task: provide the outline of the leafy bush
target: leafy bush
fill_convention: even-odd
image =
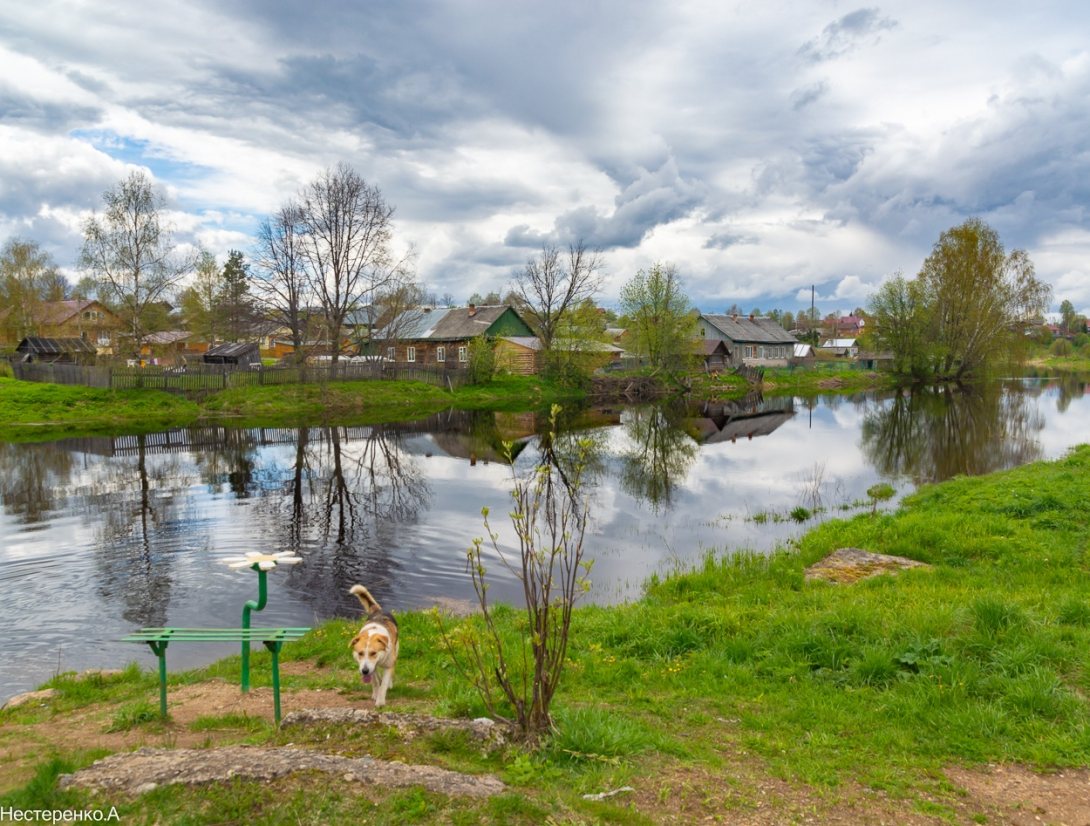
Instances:
[[[1072,342],[1065,338],[1057,338],[1051,344],[1049,349],[1050,355],[1062,357],[1071,355],[1073,351]]]

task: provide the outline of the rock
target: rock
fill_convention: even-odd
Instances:
[[[805,576],[806,581],[821,580],[837,583],[849,583],[868,578],[911,568],[930,568],[931,566],[921,562],[903,557],[875,553],[856,548],[841,548],[833,552],[828,556],[806,569]]]
[[[324,725],[347,726],[374,725],[395,728],[404,739],[411,739],[421,733],[440,731],[465,731],[473,738],[491,747],[498,747],[507,743],[504,727],[487,718],[479,718],[472,720],[444,718],[415,714],[373,711],[364,709],[342,708],[303,709],[284,716],[282,727],[286,728],[293,725]]]
[[[233,746],[216,749],[170,749],[142,748],[134,752],[111,755],[74,774],[61,776],[59,786],[64,789],[78,787],[109,793],[139,794],[162,785],[200,785],[237,778],[267,782],[301,771],[320,771],[341,777],[346,781],[386,788],[423,787],[431,791],[454,796],[487,797],[504,792],[506,786],[493,775],[474,776],[425,765],[409,765],[383,761],[368,757],[350,758],[299,748],[268,748]]]
[[[59,695],[61,693],[56,689],[50,688],[18,694],[10,698],[2,705],[0,705],[0,710],[15,708],[33,703],[39,704],[48,699]]]

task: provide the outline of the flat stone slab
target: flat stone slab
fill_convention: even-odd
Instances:
[[[346,708],[321,708],[295,711],[285,716],[282,723],[284,728],[295,725],[326,725],[358,727],[368,725],[376,725],[396,728],[402,739],[409,740],[420,734],[441,731],[464,731],[474,739],[495,747],[504,745],[507,739],[505,728],[488,718],[468,719],[446,718],[407,713],[381,712],[364,709]]]
[[[335,775],[343,781],[353,781],[390,788],[421,786],[431,791],[454,796],[487,797],[504,792],[506,786],[493,775],[468,775],[431,766],[382,761],[369,757],[351,758],[294,747],[274,748],[234,746],[214,749],[170,749],[142,748],[134,752],[111,755],[76,773],[62,776],[59,781],[60,788],[80,787],[102,792],[139,795],[165,785],[201,785],[238,778],[268,782],[302,771],[317,771]]]
[[[931,568],[928,564],[903,557],[875,553],[856,548],[841,548],[806,569],[805,576],[806,581],[821,580],[837,583],[848,583],[911,568]]]
[[[46,700],[59,695],[60,693],[57,689],[49,688],[17,694],[8,699],[5,703],[0,704],[0,710],[14,708],[34,703],[41,704]]]

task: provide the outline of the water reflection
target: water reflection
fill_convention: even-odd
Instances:
[[[1038,435],[1044,427],[1044,419],[1037,407],[1027,404],[1024,395],[1007,385],[995,383],[974,388],[918,388],[897,394],[886,404],[869,409],[862,424],[862,443],[865,454],[881,475],[892,478],[907,477],[917,484],[940,481],[959,474],[979,475],[1037,460],[1043,455]]]
[[[363,581],[381,601],[400,609],[423,606],[438,598],[472,599],[464,553],[473,537],[482,535],[481,507],[490,507],[504,550],[518,546],[507,519],[512,472],[525,473],[545,459],[569,474],[580,442],[591,441],[586,477],[592,496],[589,556],[596,558],[592,599],[605,602],[634,596],[647,576],[670,562],[696,560],[704,548],[768,549],[806,528],[786,519],[753,519],[754,514],[785,515],[800,504],[813,512],[864,499],[866,489],[879,480],[929,482],[960,473],[983,473],[1059,454],[1085,437],[1090,408],[1085,380],[1069,377],[1000,384],[970,394],[950,389],[805,400],[752,397],[729,403],[565,411],[554,441],[546,438],[547,416],[533,413],[447,412],[422,420],[374,426],[252,429],[194,428],[138,436],[65,440],[48,444],[0,444],[0,655],[12,667],[0,673],[0,697],[48,677],[61,650],[63,668],[113,666],[139,655],[116,641],[135,625],[233,625],[254,584],[249,577],[216,564],[217,557],[253,550],[294,550],[307,562],[270,578],[270,601],[262,622],[295,625],[358,612],[346,585]],[[513,578],[496,577],[491,595],[512,600],[522,592]],[[181,649],[176,664],[184,666],[209,651]],[[74,583],[81,588],[79,601],[70,599]]]
[[[684,480],[696,456],[698,445],[683,428],[684,408],[676,405],[642,406],[631,411],[624,423],[625,433],[630,446],[624,454],[621,477],[622,487],[633,496],[648,501],[656,512],[670,505],[672,496],[679,482]]]

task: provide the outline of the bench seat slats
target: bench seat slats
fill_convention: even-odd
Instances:
[[[237,628],[227,629],[191,628],[145,628],[124,637],[123,641],[137,642],[160,641],[208,641],[241,642],[245,641],[256,642],[297,639],[309,632],[310,628],[259,628],[243,629]]]

